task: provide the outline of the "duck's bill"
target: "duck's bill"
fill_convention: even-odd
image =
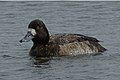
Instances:
[[[35,37],[31,34],[32,33],[28,31],[26,35],[24,36],[26,37],[22,37],[24,38],[19,41],[20,43],[24,42],[28,42],[34,38]]]

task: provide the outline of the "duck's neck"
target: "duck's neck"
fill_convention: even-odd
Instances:
[[[49,37],[45,37],[47,38],[35,38],[31,41],[33,41],[33,45],[44,45],[48,44],[49,40]]]

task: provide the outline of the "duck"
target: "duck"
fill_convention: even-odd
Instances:
[[[56,34],[50,35],[48,30],[46,26],[42,20],[36,19],[32,21],[31,21],[29,25],[28,26],[28,30],[26,35],[19,41],[20,43],[25,42],[30,42],[28,41],[32,40],[33,44],[32,48],[30,50],[29,55],[35,57],[48,57],[63,56],[78,55],[95,54],[101,54],[103,52],[107,50],[102,46],[98,43],[102,41],[100,41],[97,39],[93,37],[89,37],[81,34],[63,33]]]

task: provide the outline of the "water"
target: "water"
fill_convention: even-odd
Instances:
[[[72,1],[74,2],[0,2],[0,80],[119,80],[120,78],[120,2],[76,2]],[[18,41],[26,34],[28,23],[34,19],[42,19],[45,23],[49,30],[50,34],[61,33],[80,33],[86,35],[95,37],[104,42],[100,42],[104,47],[108,49],[109,50],[105,52],[101,55],[93,56],[78,56],[70,57],[54,58],[49,61],[48,62],[39,64],[30,59],[30,57],[28,53],[32,45],[32,42],[25,43],[21,44]]]

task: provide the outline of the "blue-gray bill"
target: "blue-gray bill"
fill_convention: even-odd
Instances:
[[[32,33],[28,31],[26,35],[24,36],[26,37],[22,37],[24,38],[19,41],[20,43],[24,42],[28,42],[34,38],[32,34],[30,34]]]

